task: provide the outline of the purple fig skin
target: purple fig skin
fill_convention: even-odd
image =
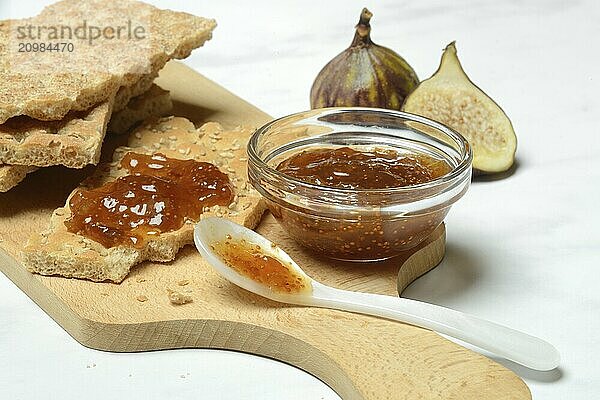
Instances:
[[[311,108],[352,106],[373,107],[400,110],[403,102],[407,95],[413,91],[419,83],[416,73],[404,59],[392,50],[374,43],[370,37],[370,19],[372,15],[365,7],[361,14],[359,22],[356,27],[355,35],[350,47],[339,54],[322,69],[314,81],[310,94]]]

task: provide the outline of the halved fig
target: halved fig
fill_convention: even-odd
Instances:
[[[458,58],[454,41],[444,50],[439,68],[430,79],[422,81],[419,85],[405,100],[402,109],[407,112],[424,116],[442,123],[462,134],[469,142],[473,151],[473,167],[476,173],[496,173],[508,170],[514,163],[517,141],[511,122],[502,109],[485,93],[471,81],[464,71]]]

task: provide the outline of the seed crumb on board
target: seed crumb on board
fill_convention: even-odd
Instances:
[[[175,291],[171,289],[167,288],[167,293],[170,303],[176,305],[181,305],[192,302],[193,300],[192,296],[188,294]]]
[[[136,297],[137,301],[142,302],[144,302],[148,301],[148,297],[144,295],[140,295]]]
[[[189,280],[185,279],[179,281],[176,283],[180,286],[185,286],[189,284],[190,282]]]

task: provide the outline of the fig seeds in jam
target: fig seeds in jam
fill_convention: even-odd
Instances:
[[[222,242],[216,242],[211,245],[212,249],[224,260],[226,264],[240,274],[258,283],[266,285],[274,292],[292,293],[311,292],[311,284],[303,276],[296,273],[291,266],[284,265],[281,261],[268,254],[258,245],[249,243],[244,240],[236,241],[229,239]]]
[[[411,153],[405,154],[390,150],[358,151],[347,147],[333,149],[320,149],[303,151],[288,158],[278,165],[277,170],[287,175],[308,183],[342,189],[383,189],[401,187],[426,183],[444,175],[452,171],[450,165],[444,161],[432,157],[423,153]]]

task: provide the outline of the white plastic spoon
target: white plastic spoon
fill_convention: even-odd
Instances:
[[[256,232],[222,218],[211,217],[203,220],[196,225],[194,236],[196,247],[203,257],[224,277],[233,283],[249,291],[278,302],[335,309],[381,317],[402,322],[436,331],[466,342],[532,369],[543,371],[554,369],[559,365],[560,357],[558,352],[551,344],[538,338],[498,324],[447,308],[404,298],[342,290],[323,285],[309,277],[284,251]],[[296,293],[288,293],[271,289],[268,285],[257,282],[231,268],[213,248],[216,243],[227,240],[234,243],[244,240],[248,243],[260,246],[263,254],[271,256],[294,269],[293,273],[304,278],[309,284],[309,290]]]

